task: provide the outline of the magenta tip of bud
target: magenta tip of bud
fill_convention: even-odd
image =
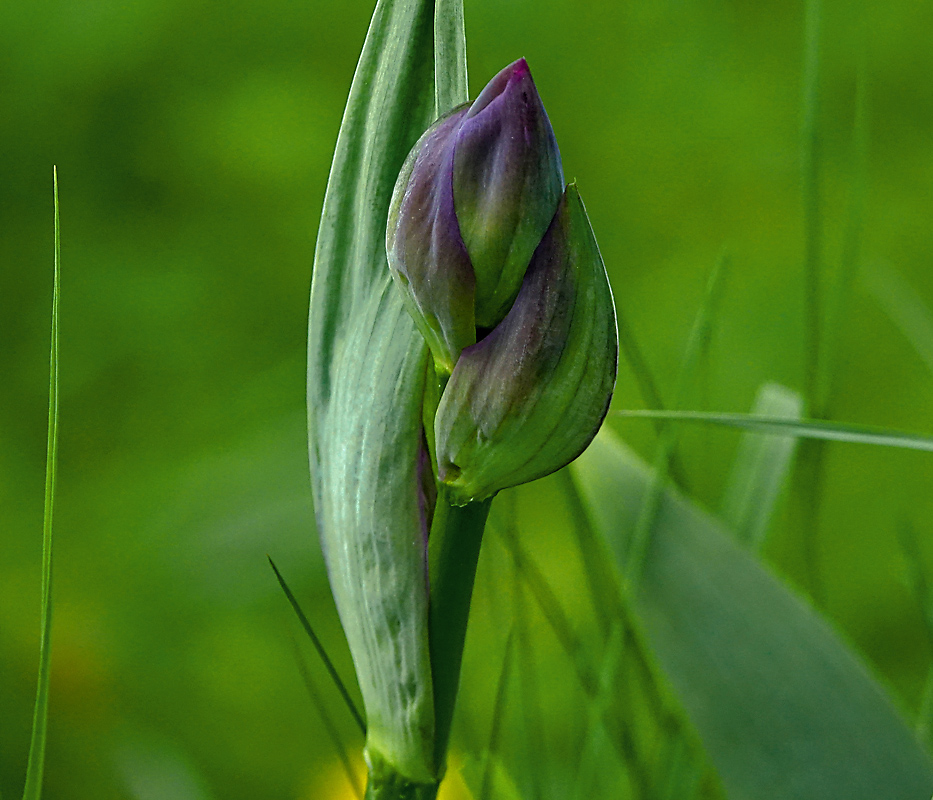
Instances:
[[[526,74],[530,74],[530,69],[525,58],[523,57],[516,61],[511,65],[513,77],[520,78]]]
[[[467,118],[473,117],[480,113],[508,90],[527,80],[533,84],[529,67],[525,58],[520,58],[500,71],[487,85],[476,99],[467,114]]]

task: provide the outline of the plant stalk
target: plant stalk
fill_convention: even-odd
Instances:
[[[429,541],[429,633],[435,709],[435,762],[442,776],[459,683],[460,671],[474,580],[484,528],[492,499],[460,507],[449,504],[446,488],[440,485]]]

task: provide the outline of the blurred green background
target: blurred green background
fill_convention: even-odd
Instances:
[[[314,533],[304,432],[304,342],[314,236],[342,108],[372,9],[370,1],[180,3],[172,0],[4,3],[0,26],[0,794],[19,797],[26,760],[38,653],[40,557],[52,264],[51,170],[58,164],[62,209],[62,393],[51,716],[47,798],[304,798],[340,796],[347,791],[335,753],[298,675],[292,648],[295,627],[264,556],[275,557],[346,676],[351,674]],[[800,171],[803,5],[796,3],[728,1],[465,0],[473,93],[519,55],[527,57],[558,136],[568,179],[579,181],[623,313],[669,396],[709,270],[726,244],[734,262],[694,409],[747,410],[760,383],[773,379],[802,390],[804,234]],[[827,281],[840,265],[857,166],[852,146],[858,64],[864,59],[870,136],[862,266],[897,271],[933,307],[933,5],[913,2],[851,4],[834,0],[825,4],[822,46],[823,203]],[[815,543],[827,612],[885,680],[907,715],[915,711],[930,656],[895,530],[910,523],[933,563],[933,459],[927,454],[832,444]],[[933,432],[933,372],[859,279],[838,324],[839,358],[829,411],[837,419]],[[501,658],[503,627],[497,593],[509,581],[503,551],[486,546],[468,649],[459,748],[482,743]],[[525,536],[584,634],[592,627],[560,509],[547,480],[514,492]],[[547,734],[555,777],[573,770],[581,734],[571,670],[539,618],[532,617],[550,719]],[[699,501],[716,508],[738,437],[729,431],[684,429],[680,451]],[[800,507],[793,495],[783,505],[767,553],[790,582],[807,588]],[[359,737],[316,661],[309,664],[350,749],[358,751]],[[611,422],[647,457],[655,444],[648,424]],[[644,407],[628,366],[623,363],[615,408]]]

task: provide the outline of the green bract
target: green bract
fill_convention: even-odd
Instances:
[[[520,291],[509,314],[485,339],[463,351],[441,400],[436,419],[436,442],[439,476],[457,503],[484,499],[503,488],[528,482],[561,468],[580,454],[596,433],[608,409],[617,368],[617,338],[613,301],[603,262],[576,186],[568,186],[548,231],[535,252]]]

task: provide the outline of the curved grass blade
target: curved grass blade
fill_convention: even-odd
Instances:
[[[761,416],[752,414],[684,411],[620,410],[612,413],[619,417],[631,419],[660,419],[722,426],[766,434],[879,446],[933,452],[933,436],[884,428],[818,420],[795,420],[772,416]]]
[[[489,740],[487,747],[480,793],[479,798],[492,798],[491,789],[493,781],[493,768],[494,760],[501,748],[501,731],[506,709],[507,693],[511,673],[513,656],[514,624],[507,638],[503,662],[498,680],[493,710]]]
[[[354,794],[359,800],[363,800],[363,791],[349,757],[347,750],[342,741],[336,725],[327,710],[320,693],[312,677],[307,664],[296,642],[293,641],[296,662],[303,682],[338,756],[348,781]]]
[[[305,632],[307,634],[355,722],[365,737],[366,734],[366,724],[335,667],[295,597],[271,557],[267,556],[270,564],[280,585]]]
[[[823,365],[822,342],[822,270],[823,222],[821,204],[822,149],[822,133],[819,123],[820,99],[820,43],[822,8],[822,0],[805,0],[803,89],[802,96],[802,167],[805,237],[805,255],[804,262],[806,331],[805,372],[806,397],[811,406],[817,405]]]
[[[687,394],[695,379],[698,367],[709,346],[717,307],[720,299],[729,262],[728,254],[724,249],[709,276],[703,301],[697,312],[678,375],[674,404],[675,410],[684,404]],[[677,432],[669,425],[664,425],[660,437],[654,464],[652,485],[641,508],[635,531],[630,541],[630,553],[626,561],[626,579],[633,588],[637,586],[644,554],[650,540],[650,534],[663,486],[667,482],[671,456],[676,448]]]
[[[23,800],[37,800],[41,797],[47,735],[51,650],[51,636],[53,605],[52,592],[52,527],[57,464],[59,405],[58,391],[59,375],[59,310],[60,288],[60,225],[57,168],[53,167],[54,225],[54,268],[51,325],[50,378],[47,455],[44,508],[42,557],[40,659],[37,689]]]
[[[674,490],[665,489],[634,606],[654,652],[696,728],[730,798],[753,800],[850,800],[856,797],[889,800],[928,796],[933,788],[933,765],[876,680],[822,618],[725,532],[721,525]],[[610,541],[620,570],[637,513],[652,479],[648,467],[605,428],[571,468],[597,530]]]
[[[648,800],[657,795],[666,765],[657,761],[644,745],[651,741],[682,741],[689,753],[691,766],[702,775],[708,798],[719,800],[722,796],[717,780],[711,774],[695,732],[689,728],[682,711],[673,700],[670,689],[662,683],[643,636],[623,599],[620,577],[616,578],[600,598],[610,611],[622,636],[623,660],[629,674],[616,678],[610,698],[612,702],[601,712],[602,727],[629,776],[633,797]],[[601,706],[600,674],[559,599],[531,556],[522,545],[516,531],[505,526],[494,528],[497,540],[512,558],[516,572],[527,588],[571,663],[589,703]],[[593,536],[588,521],[578,531],[582,551],[592,551],[583,561],[590,564],[593,556],[599,555],[611,562],[612,557],[603,540]],[[630,700],[637,696],[644,707],[636,710],[647,727],[643,730],[636,730],[633,723],[635,711]]]
[[[739,540],[753,549],[760,548],[766,536],[779,495],[789,476],[797,446],[796,437],[746,432],[740,442],[725,489],[719,515],[729,528],[734,531]],[[777,384],[765,384],[760,388],[753,407],[753,416],[779,418],[799,421],[802,415],[803,400],[796,392]]]

